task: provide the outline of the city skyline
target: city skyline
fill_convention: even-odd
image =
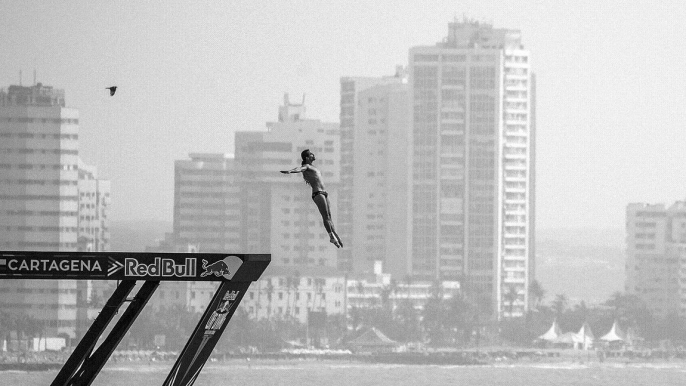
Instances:
[[[411,46],[433,44],[444,36],[445,25],[457,15],[488,22],[495,27],[521,30],[525,47],[533,53],[532,71],[537,75],[537,227],[624,227],[625,207],[630,202],[670,203],[686,196],[681,179],[686,166],[685,139],[679,135],[686,96],[686,77],[677,66],[686,60],[686,53],[675,41],[686,31],[678,21],[686,15],[686,5],[679,2],[640,3],[627,7],[620,2],[545,5],[511,1],[502,6],[497,2],[440,3],[435,9],[426,10],[417,2],[400,9],[383,2],[363,7],[265,3],[235,6],[212,3],[203,8],[173,3],[165,11],[139,4],[108,3],[92,9],[78,3],[48,4],[37,3],[3,4],[9,16],[0,29],[2,50],[7,53],[0,63],[0,87],[18,84],[21,70],[23,85],[32,85],[34,68],[37,81],[66,91],[67,106],[78,108],[81,116],[80,152],[85,162],[97,166],[102,177],[112,181],[112,220],[171,220],[173,205],[173,161],[193,152],[232,152],[234,131],[263,130],[265,121],[271,120],[284,92],[306,96],[310,113],[324,121],[339,121],[339,83],[341,76],[391,76],[396,65],[406,65]],[[113,98],[104,88],[115,84],[120,87]]]

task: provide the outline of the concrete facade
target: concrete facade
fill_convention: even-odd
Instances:
[[[662,318],[674,312],[686,317],[686,201],[679,201],[668,207],[663,204],[653,204],[635,203],[627,205],[626,232],[626,274],[625,293],[637,296],[644,301],[654,316]]]
[[[79,190],[78,151],[79,117],[77,109],[65,107],[64,91],[40,84],[28,87],[11,86],[6,90],[0,90],[0,227],[0,250],[49,251],[76,251],[78,246]],[[62,333],[74,338],[77,321],[77,282],[73,280],[5,280],[0,285],[0,309],[16,316],[26,315],[42,324],[44,336],[56,336]]]
[[[528,287],[533,269],[533,256],[530,252],[534,211],[531,197],[533,185],[532,89],[529,52],[522,47],[520,31],[494,28],[486,24],[468,20],[449,23],[448,37],[435,45],[412,47],[409,52],[409,83],[411,87],[412,119],[412,196],[413,220],[411,272],[418,279],[460,280],[471,295],[491,300],[493,317],[522,316],[528,307]],[[515,290],[517,297],[510,316],[502,295]]]

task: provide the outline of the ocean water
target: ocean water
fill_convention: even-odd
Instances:
[[[479,385],[535,386],[540,385],[618,385],[625,386],[654,385],[667,386],[686,385],[686,362],[634,363],[532,363],[500,364],[484,366],[427,366],[405,365],[379,365],[350,362],[321,362],[313,361],[274,363],[249,363],[236,361],[232,362],[208,363],[194,384],[198,386],[240,385],[245,386],[362,386]],[[169,363],[142,364],[138,363],[113,363],[106,366],[92,384],[102,386],[161,385],[173,364]],[[57,371],[39,372],[25,372],[9,371],[0,373],[0,385],[42,386],[49,385],[56,375]]]

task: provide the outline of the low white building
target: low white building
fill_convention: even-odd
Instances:
[[[346,308],[346,278],[344,274],[331,267],[321,266],[299,267],[286,267],[270,266],[258,281],[252,283],[247,293],[241,302],[241,306],[247,310],[251,318],[258,320],[265,318],[294,318],[303,323],[307,323],[308,311],[324,312],[328,315],[345,314]]]
[[[407,300],[411,301],[415,309],[421,310],[429,299],[433,297],[436,290],[444,300],[448,300],[459,294],[460,284],[456,281],[440,281],[440,287],[436,288],[436,283],[424,281],[414,281],[403,278],[391,278],[391,274],[383,273],[382,262],[376,260],[373,274],[349,279],[347,285],[348,311],[354,307],[365,308],[371,308],[383,305],[384,301],[388,301],[394,310],[399,303]]]

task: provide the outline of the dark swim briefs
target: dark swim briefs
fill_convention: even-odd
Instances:
[[[312,199],[319,195],[323,195],[328,198],[328,194],[327,192],[322,190],[322,191],[313,192],[312,195]]]

